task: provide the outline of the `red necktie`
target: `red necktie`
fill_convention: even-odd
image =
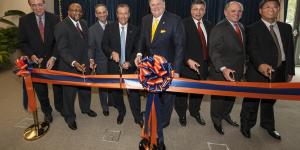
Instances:
[[[83,33],[79,26],[79,25],[78,21],[76,24],[76,28],[77,30],[80,34],[81,38],[83,38],[83,36],[84,38]]]
[[[42,17],[39,17],[39,21],[37,22],[39,22],[38,26],[41,37],[41,38],[44,43],[44,25],[42,21]]]
[[[242,47],[243,45],[242,35],[239,27],[237,23],[234,23],[235,31],[239,39],[239,41],[241,45]]]
[[[201,22],[199,21],[197,24],[198,32],[200,37],[200,41],[202,46],[202,50],[204,51],[202,51],[204,60],[207,60],[208,58],[208,51],[206,42],[205,37],[200,25]]]

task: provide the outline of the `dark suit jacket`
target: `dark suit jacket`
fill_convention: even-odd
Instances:
[[[55,27],[55,38],[57,42],[57,47],[61,62],[60,60],[59,62],[58,69],[63,71],[76,73],[80,73],[71,64],[74,60],[81,64],[85,64],[87,67],[86,71],[90,71],[90,69],[88,69],[89,64],[88,57],[88,29],[87,24],[84,20],[80,20],[80,24],[82,28],[83,35],[83,39],[80,35],[80,34],[79,30],[78,32],[75,26],[69,17],[67,17]]]
[[[115,51],[120,54],[119,55],[120,59],[121,57],[121,43],[120,36],[119,23],[115,22],[107,25],[106,28],[104,32],[102,43],[102,47],[107,57],[110,58],[113,51]],[[123,73],[134,73],[136,69],[134,62],[135,57],[137,52],[136,47],[136,43],[138,36],[138,29],[133,25],[128,23],[126,40],[125,53],[125,61],[128,61],[131,65],[131,66],[128,70],[124,70],[125,72]],[[119,73],[119,64],[114,61],[111,59],[109,59],[108,64],[108,72],[114,74]]]
[[[185,65],[182,66],[182,70],[180,74],[184,77],[186,77],[194,79],[199,79],[197,72],[191,69],[186,65],[187,59],[191,59],[195,61],[200,64],[200,74],[203,79],[206,79],[208,72],[207,68],[204,67],[204,65],[201,66],[204,62],[204,58],[203,54],[202,45],[198,31],[197,27],[192,17],[189,17],[185,19],[184,18],[183,22],[185,29],[185,35],[186,33],[184,50],[185,52],[184,63]],[[207,33],[207,39],[209,39],[209,35],[211,30],[213,26],[209,21],[203,20],[204,25]]]
[[[223,76],[223,74],[220,70],[221,67],[225,66],[230,69],[232,69],[236,71],[234,75],[235,79],[236,80],[240,80],[242,77],[244,72],[244,68],[246,59],[245,42],[245,35],[244,28],[240,22],[239,26],[242,33],[243,41],[244,42],[243,46],[241,45],[237,35],[233,27],[227,19],[224,19],[224,20],[220,22],[212,29],[209,40],[209,53],[210,59],[213,65],[213,69],[210,69],[209,77],[213,80],[226,80]]]
[[[50,12],[45,12],[45,16],[44,35],[45,41],[43,42],[41,37],[40,34],[35,14],[33,13],[28,14],[20,18],[19,23],[19,36],[18,34],[19,44],[18,42],[19,47],[24,53],[26,55],[30,57],[35,54],[38,58],[43,58],[42,67],[45,67],[48,60],[51,56],[53,56],[57,57],[57,55],[52,53],[54,53],[55,44],[54,31],[54,29],[55,25],[59,22],[59,18],[53,14],[49,13]]]
[[[276,46],[274,41],[267,26],[261,20],[247,27],[247,53],[249,56],[250,61],[248,64],[246,75],[246,79],[249,81],[255,81],[268,82],[268,79],[258,72],[259,65],[265,63],[271,65],[276,71],[277,63],[277,58],[278,54]],[[295,75],[294,49],[292,33],[292,29],[290,25],[281,22],[277,22],[280,33],[281,38],[286,59],[286,75]]]
[[[108,59],[106,55],[104,53],[102,47],[102,42],[104,31],[104,30],[99,23],[99,21],[96,22],[96,23],[89,28],[89,32],[88,37],[89,41],[89,59],[94,59],[97,66],[96,70],[97,74],[107,74],[107,65]],[[110,23],[109,21],[108,23]]]
[[[159,23],[155,33],[153,41],[151,43],[151,35],[153,15],[149,14],[143,17],[141,27],[141,32],[139,44],[138,49],[144,56],[151,56],[155,54],[161,55],[167,59],[171,63],[175,64],[175,69],[177,73],[179,73],[183,58],[183,52],[184,36],[185,36],[184,32],[184,28],[180,17],[174,14],[165,11]]]

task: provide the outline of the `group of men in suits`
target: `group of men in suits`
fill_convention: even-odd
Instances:
[[[118,4],[116,11],[117,20],[113,22],[107,22],[108,11],[104,4],[95,5],[95,14],[98,20],[89,30],[86,23],[82,18],[82,7],[77,3],[70,4],[68,10],[68,17],[58,24],[58,19],[44,10],[44,0],[27,0],[33,11],[20,19],[20,47],[29,58],[39,66],[50,69],[54,66],[57,70],[81,74],[90,74],[94,69],[97,74],[114,74],[135,73],[143,56],[160,55],[164,57],[170,62],[174,64],[176,77],[180,76],[196,80],[239,81],[245,76],[246,81],[255,82],[290,82],[295,73],[294,54],[291,26],[281,22],[276,21],[279,12],[280,4],[278,0],[262,0],[259,6],[260,20],[246,28],[239,22],[243,12],[243,5],[235,0],[227,3],[224,9],[225,19],[214,26],[208,21],[203,19],[206,11],[206,3],[202,0],[193,0],[191,6],[191,16],[181,20],[179,16],[165,10],[165,0],[149,0],[149,4],[151,13],[143,17],[140,29],[129,23],[130,9],[127,4]],[[166,92],[160,95],[160,115],[161,129],[169,126],[173,105],[179,117],[179,122],[182,126],[186,126],[186,112],[188,107],[191,116],[201,125],[207,124],[200,112],[200,107],[203,95],[195,94],[177,94]],[[250,129],[255,125],[259,103],[261,106],[261,125],[273,138],[280,139],[280,135],[275,129],[273,106],[276,100],[255,99],[245,98],[242,105],[241,118],[241,132],[246,138],[251,138]],[[63,93],[60,100],[55,100],[58,111],[62,112],[66,122],[71,129],[76,130],[77,126],[75,119],[74,104],[76,93],[78,93],[81,112],[91,117],[98,115],[90,109],[91,89],[87,87],[78,87],[67,85],[62,85]],[[230,97],[211,95],[211,117],[214,127],[218,133],[223,134],[222,119],[234,127],[240,125],[231,119],[230,113],[234,105],[235,97]],[[126,112],[122,90],[99,89],[100,102],[105,116],[109,116],[109,101],[113,101],[113,105],[118,111],[117,124],[122,124]],[[42,84],[35,84],[35,89],[39,99],[46,121],[52,122],[52,111],[46,91],[48,85]],[[130,107],[136,123],[142,126],[143,122],[140,105],[140,96],[138,92],[133,90],[127,90]],[[158,131],[158,146],[160,150],[165,148],[162,131]]]

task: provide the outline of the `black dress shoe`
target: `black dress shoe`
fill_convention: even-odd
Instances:
[[[103,115],[105,116],[109,116],[109,111],[103,111]]]
[[[117,120],[117,124],[122,124],[124,119],[124,116],[122,115],[118,115]]]
[[[242,128],[240,129],[242,130],[240,130],[244,137],[249,138],[251,138],[251,135],[250,130]]]
[[[219,134],[224,135],[224,131],[221,125],[219,126],[215,124],[214,123],[214,127]]]
[[[195,116],[191,116],[195,118],[197,122],[201,125],[205,125],[206,123],[202,116],[199,114]]]
[[[238,127],[239,125],[239,124],[231,119],[231,117],[227,117],[223,119],[229,124],[235,127]]]
[[[166,148],[164,142],[158,142],[157,149],[158,150],[166,150]]]
[[[77,125],[75,121],[71,123],[68,123],[68,127],[73,130],[76,130],[77,129]]]
[[[164,124],[163,123],[162,127],[165,128],[169,126],[170,122],[168,122]]]
[[[51,123],[52,123],[53,119],[52,114],[46,114],[44,117],[44,122]]]
[[[87,111],[89,112],[83,112],[81,113],[86,114],[90,117],[96,117],[98,115],[92,110]]]
[[[269,135],[278,140],[281,140],[281,137],[279,132],[275,130],[271,131],[273,130],[268,130]]]
[[[181,126],[185,127],[187,123],[186,118],[186,116],[181,116],[183,117],[179,117],[179,122]]]
[[[139,128],[143,128],[144,122],[143,120],[139,120],[141,121],[137,121],[136,124],[137,124],[141,127]]]

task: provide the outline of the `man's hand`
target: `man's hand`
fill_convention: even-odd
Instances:
[[[122,68],[127,70],[127,68],[128,70],[130,66],[131,66],[129,62],[126,61],[123,65],[122,63]]]
[[[288,77],[287,82],[291,82],[293,78],[293,75],[288,75]]]
[[[228,81],[230,81],[234,82],[235,80],[234,75],[235,71],[228,68],[224,68],[222,72],[223,72],[223,74],[224,78]]]
[[[188,59],[187,62],[188,65],[190,69],[191,69],[197,72],[200,71],[198,69],[200,66],[200,64],[195,61],[191,59]]]
[[[97,67],[97,63],[96,65],[94,59],[90,59],[89,61],[90,63],[89,67],[91,67],[89,68],[93,70]]]
[[[262,64],[260,65],[259,65],[258,69],[260,73],[261,73],[266,77],[270,79],[271,79],[272,72],[273,72],[275,71],[271,68],[273,67],[267,64]]]
[[[52,69],[54,65],[56,60],[54,60],[56,59],[52,57],[47,61],[46,68],[46,69],[51,70]]]
[[[32,55],[31,57],[31,61],[32,61],[36,64],[40,64],[43,60],[43,58],[39,58],[35,55]]]
[[[134,61],[135,64],[137,68],[138,68],[138,67],[141,62],[142,56],[136,56],[136,57]]]
[[[111,55],[112,59],[113,60],[118,63],[119,63],[120,60],[119,55],[117,52],[113,51]]]
[[[77,62],[76,63],[75,61],[74,66],[77,70],[81,72],[85,72],[85,68],[86,70],[85,65],[86,64],[82,64],[82,65]]]

